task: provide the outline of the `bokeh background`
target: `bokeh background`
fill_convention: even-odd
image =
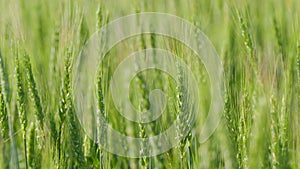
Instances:
[[[60,0],[47,1],[31,0],[0,0],[0,60],[1,64],[0,111],[0,168],[198,168],[290,168],[295,169],[300,168],[300,105],[300,15],[300,0],[254,0],[250,1],[224,0],[211,1],[199,0],[108,1]],[[76,117],[72,93],[72,64],[91,35],[108,22],[123,16],[140,12],[164,12],[179,16],[189,21],[202,30],[212,42],[222,61],[225,80],[225,109],[217,131],[203,145],[199,141],[199,135],[210,105],[209,78],[204,66],[191,51],[182,44],[172,39],[156,35],[145,35],[131,38],[118,44],[108,53],[104,63],[99,69],[98,88],[98,105],[99,113],[103,113],[113,127],[125,134],[134,137],[146,137],[166,129],[182,109],[182,104],[194,104],[185,101],[185,94],[167,74],[153,70],[140,73],[131,83],[130,97],[133,104],[142,110],[149,108],[148,95],[152,88],[160,88],[169,93],[169,105],[165,114],[156,122],[145,124],[130,122],[120,116],[114,107],[108,88],[108,83],[117,65],[132,52],[152,47],[158,47],[169,50],[181,57],[188,63],[197,78],[200,97],[199,115],[193,129],[178,147],[156,157],[135,159],[117,156],[107,152],[86,136]]]

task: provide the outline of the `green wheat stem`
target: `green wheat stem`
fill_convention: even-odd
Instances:
[[[1,93],[1,97],[2,97],[1,101],[3,112],[4,117],[1,117],[0,118],[3,118],[3,120],[8,120],[6,121],[2,121],[4,127],[6,128],[4,134],[8,136],[7,138],[10,139],[10,143],[11,143],[10,147],[11,155],[11,159],[14,163],[9,167],[14,167],[18,169],[19,167],[18,159],[17,154],[17,149],[16,142],[14,134],[13,120],[12,115],[10,112],[9,106],[10,100],[10,96],[9,83],[7,71],[5,66],[1,51],[0,52],[0,79]],[[5,156],[6,160],[10,159],[5,155]],[[7,131],[8,133],[5,132]],[[8,129],[7,127],[8,125]]]

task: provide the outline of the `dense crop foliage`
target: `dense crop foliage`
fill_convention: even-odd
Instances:
[[[105,1],[100,2],[80,0],[75,1],[61,0],[46,1],[32,0],[0,0],[0,168],[123,168],[269,168],[300,169],[300,4],[299,0],[254,0],[250,1],[218,0],[214,1],[202,0]],[[155,135],[167,129],[181,112],[186,111],[185,107],[196,103],[187,99],[186,89],[180,85],[185,82],[184,73],[178,67],[179,84],[163,72],[156,70],[147,70],[136,75],[130,84],[130,102],[141,112],[150,109],[149,95],[151,90],[159,88],[169,96],[166,110],[158,120],[150,123],[138,123],[132,122],[121,116],[114,106],[109,85],[113,74],[119,63],[133,52],[149,48],[162,48],[174,53],[186,62],[196,77],[200,100],[198,114],[194,127],[177,147],[155,157],[131,158],[117,156],[108,152],[86,135],[77,118],[74,105],[72,80],[74,62],[91,35],[107,23],[122,16],[140,12],[165,12],[184,18],[201,29],[212,42],[222,61],[225,80],[225,108],[216,132],[204,143],[200,143],[199,136],[210,106],[210,84],[210,80],[204,65],[186,46],[171,38],[153,34],[147,34],[126,39],[115,46],[106,55],[97,72],[97,117],[101,115],[117,130],[128,136],[146,138],[150,135]],[[179,127],[185,125],[184,117],[176,121]],[[141,144],[141,155],[148,145]]]

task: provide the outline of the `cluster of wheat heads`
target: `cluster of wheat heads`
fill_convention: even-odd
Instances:
[[[300,168],[300,79],[300,23],[299,10],[300,2],[296,0],[236,1],[213,1],[183,0],[169,1],[165,0],[121,2],[102,1],[100,5],[92,1],[71,1],[67,0],[43,2],[36,0],[28,2],[17,0],[6,1],[0,0],[0,168],[146,168],[287,168],[296,169]],[[150,109],[149,92],[158,88],[166,92],[168,105],[160,118],[156,121],[149,123],[138,123],[132,122],[121,116],[115,107],[111,96],[109,83],[118,64],[127,56],[136,51],[141,51],[148,48],[163,48],[177,55],[188,65],[196,77],[200,101],[197,119],[193,128],[177,147],[155,157],[129,158],[115,155],[107,151],[85,133],[78,120],[74,109],[72,78],[74,61],[91,35],[111,20],[128,14],[151,11],[168,12],[186,19],[201,29],[212,42],[222,61],[225,80],[225,107],[221,121],[215,133],[204,144],[199,141],[200,133],[211,104],[210,97],[210,80],[205,67],[195,54],[183,44],[173,39],[153,34],[147,34],[129,38],[113,47],[106,55],[97,72],[97,118],[104,117],[113,128],[128,136],[146,138],[164,131],[175,121],[179,127],[185,125],[185,116],[176,120],[178,114],[184,114],[186,105],[195,104],[186,98],[186,89],[181,86],[185,83],[184,74],[178,66],[179,85],[166,73],[155,70],[143,71],[136,75],[130,85],[130,102],[141,112]],[[149,146],[141,142],[141,156]],[[130,145],[123,145],[130,149]]]

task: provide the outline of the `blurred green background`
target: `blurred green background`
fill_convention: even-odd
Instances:
[[[0,47],[1,57],[0,132],[0,168],[198,168],[289,168],[296,169],[300,168],[300,104],[300,15],[300,0],[271,0],[259,1],[215,0],[217,1],[199,0],[104,1],[64,0],[43,1],[35,0],[0,0]],[[212,42],[221,58],[224,70],[226,93],[225,109],[218,129],[208,141],[202,144],[198,140],[201,129],[197,125],[203,123],[210,105],[209,79],[205,68],[198,59],[179,42],[156,35],[147,35],[131,38],[117,45],[108,55],[113,56],[106,59],[99,74],[98,107],[114,128],[134,137],[146,137],[167,128],[178,111],[178,106],[185,98],[170,98],[171,105],[168,109],[169,114],[160,121],[147,124],[136,124],[120,118],[112,103],[107,84],[114,70],[120,61],[134,51],[156,46],[167,49],[181,56],[190,66],[197,77],[201,101],[197,123],[186,139],[177,147],[156,157],[135,159],[116,156],[105,151],[85,135],[76,117],[72,100],[72,62],[77,56],[91,35],[106,23],[120,17],[139,12],[163,12],[173,14],[188,20],[203,31]],[[130,99],[136,107],[147,108],[148,91],[155,86],[170,90],[174,95],[183,94],[178,91],[175,83],[164,73],[153,71],[146,71],[137,76],[131,85]],[[163,78],[165,83],[153,82],[156,77]]]

